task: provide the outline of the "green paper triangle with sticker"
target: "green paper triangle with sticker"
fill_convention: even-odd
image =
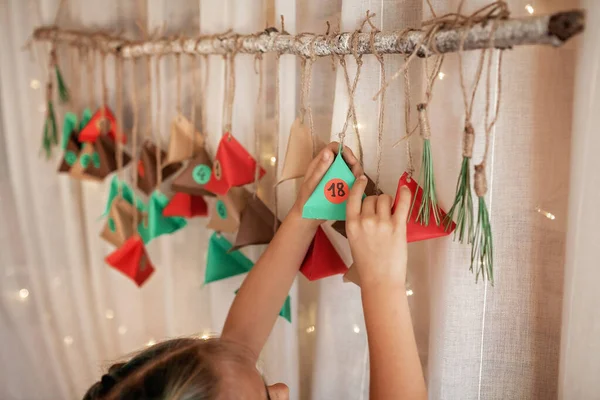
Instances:
[[[138,209],[142,212],[146,211],[146,206],[139,196],[136,197],[133,189],[130,185],[123,181],[122,181],[115,175],[111,181],[110,186],[109,193],[104,213],[103,212],[102,217],[107,216],[110,210],[112,202],[119,194],[119,186],[121,186],[123,198],[128,202],[133,205],[134,196],[136,200],[136,205]]]
[[[346,220],[346,203],[351,189],[355,181],[355,177],[346,163],[343,159],[341,152],[339,152],[334,161],[321,180],[303,207],[302,217],[310,219],[335,220]]]
[[[169,198],[165,195],[157,190],[155,190],[150,197],[148,205],[148,221],[147,225],[149,230],[148,241],[144,240],[144,235],[140,235],[144,241],[144,243],[147,243],[153,239],[162,235],[171,234],[183,228],[187,225],[187,221],[181,217],[167,217],[163,216],[163,211],[169,202]]]
[[[83,111],[82,116],[82,118],[78,130],[81,131],[88,123],[91,119],[92,117],[92,113],[90,109],[88,108],[87,108]]]
[[[215,232],[211,237],[209,242],[205,278],[205,284],[249,272],[254,263],[238,250],[228,253],[232,245],[225,237]]]
[[[72,133],[78,128],[78,119],[76,114],[68,111],[65,115],[63,126],[63,132],[62,136],[61,147],[63,151],[67,149],[67,146]]]
[[[284,318],[289,322],[291,323],[291,297],[288,295],[278,315]],[[239,289],[238,288],[235,292],[236,296],[239,291]]]

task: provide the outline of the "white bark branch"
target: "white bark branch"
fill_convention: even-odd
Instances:
[[[123,38],[100,33],[66,30],[51,26],[37,28],[33,35],[34,40],[43,41],[55,41],[61,44],[88,47],[110,53],[118,53],[124,58],[130,58],[166,54],[214,54],[221,55],[233,52],[237,48],[239,53],[279,52],[283,54],[292,54],[308,57],[314,49],[314,56],[345,55],[352,54],[351,47],[352,33],[343,33],[331,36],[306,34],[296,36],[277,32],[272,29],[253,35],[202,36],[195,38],[167,38],[145,41],[130,41]],[[510,48],[521,45],[546,45],[559,46],[575,35],[583,31],[586,18],[582,9],[541,16],[500,20],[494,21],[497,25],[493,45],[497,48]],[[380,32],[375,35],[374,46],[377,52],[387,54],[411,54],[424,35],[422,30],[415,29],[403,34],[399,31]],[[488,21],[470,27],[464,43],[464,50],[475,50],[489,47],[492,24]],[[439,31],[434,37],[433,42],[438,52],[445,53],[458,51],[462,33],[461,28],[447,28]],[[371,54],[370,33],[358,33],[357,54]],[[426,56],[432,54],[432,50],[423,45],[418,56]]]

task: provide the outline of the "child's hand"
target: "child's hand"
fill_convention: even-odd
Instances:
[[[301,218],[303,208],[306,202],[313,192],[331,165],[339,149],[339,142],[332,142],[319,152],[309,165],[295,203],[290,213],[295,216]],[[363,172],[362,167],[350,148],[344,146],[342,155],[345,161],[353,173],[355,177],[361,176]],[[305,220],[319,226],[323,221],[318,220]]]
[[[367,184],[366,176],[361,176],[355,183],[350,192],[347,207],[347,216],[346,229],[354,262],[363,288],[370,285],[389,284],[403,286],[405,282],[407,258],[406,223],[411,201],[410,190],[406,187],[401,188],[400,199],[393,215],[391,211],[393,201],[390,195],[370,196],[362,200],[362,196]]]

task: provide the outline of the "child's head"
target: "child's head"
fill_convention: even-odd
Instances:
[[[144,399],[169,400],[216,400],[237,399],[258,400],[271,399],[288,400],[287,386],[279,384],[267,388],[262,377],[255,367],[252,355],[240,345],[216,339],[205,340],[191,339],[176,339],[157,344],[134,357],[129,362],[113,365],[100,381],[92,386],[84,397],[84,400],[140,400]]]

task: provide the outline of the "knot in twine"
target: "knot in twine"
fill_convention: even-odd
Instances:
[[[463,145],[463,157],[471,158],[472,157],[474,142],[474,129],[471,123],[467,122],[465,126],[464,132]]]
[[[475,171],[474,178],[474,186],[477,197],[484,197],[487,192],[487,180],[485,172],[485,164],[482,163],[474,167]]]
[[[431,132],[427,115],[427,103],[421,103],[417,105],[417,109],[419,116],[420,133],[424,140],[430,140]]]

